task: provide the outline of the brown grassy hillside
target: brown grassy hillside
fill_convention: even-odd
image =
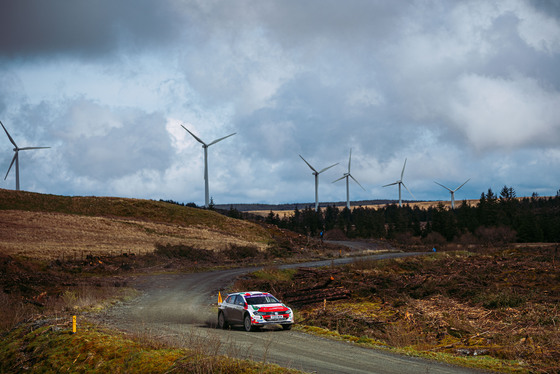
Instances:
[[[212,211],[180,206],[159,201],[105,197],[69,197],[0,189],[0,253],[10,255],[21,255],[34,258],[53,259],[63,257],[82,257],[89,254],[104,255],[127,253],[145,253],[153,251],[156,244],[185,245],[203,249],[221,250],[231,245],[251,245],[264,249],[271,240],[271,235],[262,227],[248,222],[225,217]]]

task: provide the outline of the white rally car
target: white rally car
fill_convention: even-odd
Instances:
[[[269,293],[257,291],[251,292],[239,292],[230,294],[219,304],[218,319],[218,327],[224,329],[231,325],[242,325],[246,331],[251,331],[268,324],[280,324],[284,330],[290,330],[294,321],[292,310]]]

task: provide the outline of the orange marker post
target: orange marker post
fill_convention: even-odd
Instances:
[[[76,317],[75,314],[72,318],[72,331],[74,335],[76,332]]]
[[[220,292],[219,291],[218,298],[218,303],[221,304],[222,302],[222,297]]]

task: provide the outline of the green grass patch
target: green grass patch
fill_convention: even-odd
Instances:
[[[312,334],[318,336],[327,337],[332,339],[350,342],[366,346],[371,348],[375,348],[388,347],[385,343],[380,341],[363,336],[359,337],[347,334],[340,334],[339,332],[315,326],[303,325],[298,324],[294,326],[294,329],[304,332]]]
[[[261,270],[255,272],[250,275],[256,278],[261,280],[272,281],[287,282],[292,280],[294,274],[298,271],[295,269],[280,269],[273,267],[268,267]]]
[[[159,344],[155,345],[148,342],[129,338],[120,333],[101,329],[91,324],[82,322],[76,334],[72,334],[69,326],[51,323],[39,323],[23,325],[2,336],[2,343],[0,343],[0,372],[19,372],[29,370],[36,372],[53,373],[64,372],[87,373],[130,373],[134,372],[157,373],[177,372],[188,373],[295,373],[299,371],[282,368],[277,365],[258,363],[252,361],[235,359],[223,356],[203,354],[195,350],[163,347]]]

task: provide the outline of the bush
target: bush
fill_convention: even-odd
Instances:
[[[166,245],[156,244],[155,254],[163,256],[170,258],[184,258],[188,260],[195,261],[211,261],[216,259],[216,255],[213,251],[191,247],[192,246],[180,245],[174,245],[168,244]]]
[[[516,231],[508,227],[503,226],[497,227],[489,227],[481,226],[475,231],[475,235],[476,235],[482,244],[489,245],[502,245],[510,243],[515,241],[517,235]]]
[[[491,294],[487,294],[482,297],[482,302],[484,307],[488,309],[513,308],[523,305],[526,301],[526,297],[510,291],[505,291],[497,293]]]
[[[286,258],[292,256],[293,252],[294,252],[293,248],[291,244],[288,240],[278,240],[269,245],[266,250],[266,254],[265,254],[267,258]]]
[[[20,295],[7,294],[0,290],[0,332],[4,332],[10,330],[19,323],[24,320],[37,311],[37,308],[30,304],[24,302]]]
[[[228,258],[232,260],[238,260],[250,258],[254,258],[258,257],[260,253],[259,249],[255,246],[244,246],[233,244],[229,244],[228,248],[221,252]]]
[[[406,246],[420,246],[422,243],[421,238],[417,236],[412,236],[414,235],[410,232],[405,232],[403,233],[399,233],[395,234],[395,240],[399,243]]]
[[[447,243],[447,240],[440,233],[436,232],[431,232],[423,239],[424,243],[425,243],[431,247],[440,246],[442,246]]]
[[[324,239],[327,240],[332,240],[337,241],[346,240],[348,239],[344,232],[340,229],[336,228],[335,229],[329,230],[324,233]]]
[[[468,232],[461,234],[455,241],[460,244],[467,245],[474,244],[478,244],[478,240],[476,236],[469,232]]]

